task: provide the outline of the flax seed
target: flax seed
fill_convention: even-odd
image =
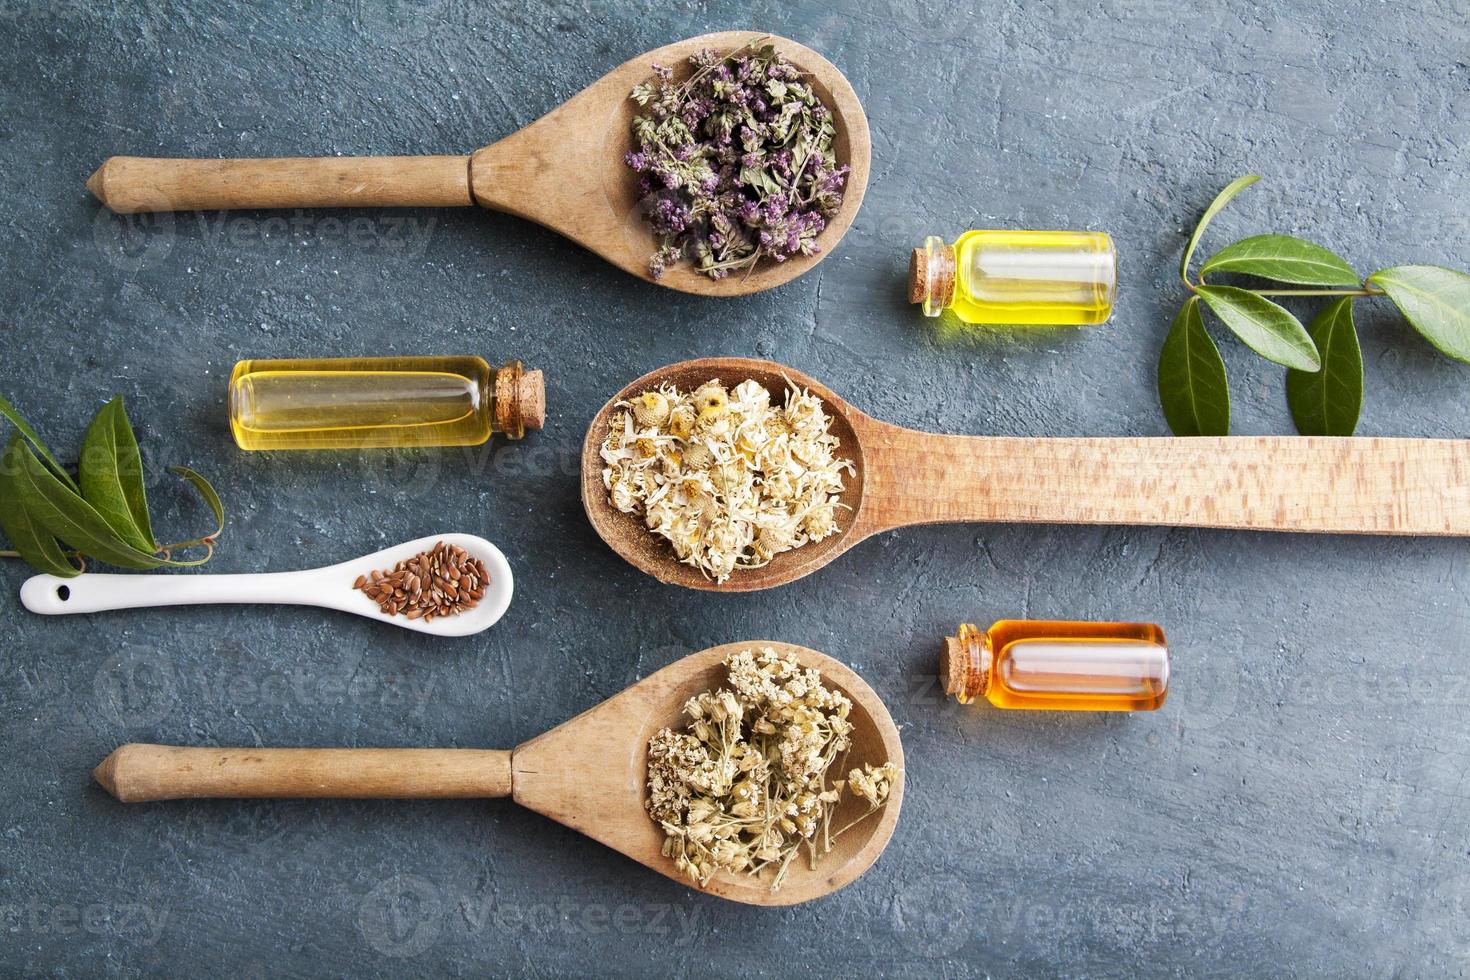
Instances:
[[[358,576],[352,585],[376,603],[386,616],[403,615],[410,620],[421,619],[427,624],[437,617],[454,615],[475,608],[483,597],[488,580],[483,563],[458,546],[449,546],[440,541],[429,550],[399,562],[391,569]]]

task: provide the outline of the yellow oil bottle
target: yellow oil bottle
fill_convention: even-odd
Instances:
[[[946,638],[939,672],[946,691],[965,704],[982,697],[997,707],[1048,710],[1138,711],[1158,709],[1167,697],[1169,678],[1169,653],[1163,632],[1157,625],[1134,623],[1001,620],[984,632],[969,624],[960,625],[957,636]]]
[[[1078,325],[1104,323],[1111,315],[1116,294],[1116,251],[1109,235],[1099,232],[971,230],[949,245],[938,236],[927,237],[923,248],[913,250],[910,267],[909,300],[922,305],[925,315],[936,317],[948,309],[967,324]]]
[[[229,381],[228,410],[231,430],[237,445],[246,450],[453,446],[480,445],[497,432],[519,440],[527,428],[541,429],[545,415],[544,381],[540,371],[525,371],[516,360],[497,370],[475,356],[244,360],[236,365]]]

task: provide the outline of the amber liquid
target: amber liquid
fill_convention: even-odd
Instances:
[[[229,413],[232,432],[239,447],[250,450],[480,445],[492,435],[495,370],[477,356],[240,361],[235,367],[229,385]]]
[[[1167,647],[1163,631],[1154,624],[1007,620],[996,623],[987,633],[994,656],[985,695],[996,707],[1050,710],[1153,710],[1162,705],[1167,695],[1169,664]]]

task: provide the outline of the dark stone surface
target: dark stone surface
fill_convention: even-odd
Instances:
[[[350,617],[289,608],[152,611],[44,621],[6,602],[0,620],[0,974],[235,975],[600,974],[1464,976],[1470,951],[1465,543],[1121,528],[939,527],[882,535],[809,580],[764,595],[712,596],[665,589],[613,557],[584,522],[573,472],[584,425],[606,396],[638,373],[693,355],[764,354],[813,373],[878,417],[935,431],[1030,435],[1163,433],[1153,389],[1154,358],[1182,292],[1173,271],[1187,231],[1218,186],[1252,168],[1267,176],[1220,219],[1212,241],[1271,229],[1317,237],[1364,270],[1407,261],[1465,266],[1470,28],[1460,2],[1018,2],[490,3],[444,0],[297,5],[232,2],[87,5],[24,0],[0,5],[0,367],[0,387],[67,457],[101,398],[126,394],[165,525],[187,536],[206,522],[163,470],[179,461],[210,475],[229,504],[230,522],[213,573],[325,564],[444,528],[479,532],[502,545],[519,574],[517,601],[499,628],[467,642],[437,643]],[[911,779],[892,848],[870,874],[835,898],[787,911],[758,911],[702,897],[507,802],[210,802],[120,806],[90,783],[88,769],[127,740],[226,745],[514,746],[691,650],[756,636],[799,642],[844,657],[878,689],[903,725]],[[847,71],[874,129],[873,176],[858,224],[832,258],[806,279],[741,302],[698,301],[637,282],[536,226],[477,212],[312,213],[287,230],[252,215],[185,214],[129,223],[100,210],[81,185],[110,153],[213,156],[465,152],[525,124],[628,56],[684,36],[750,24],[803,40]],[[223,381],[236,358],[389,352],[512,355],[548,372],[549,427],[520,445],[425,454],[242,454],[224,427]],[[1176,687],[1164,711],[1130,717],[1008,713],[943,703],[932,684],[939,638],[959,623],[1007,616],[1144,619],[1163,624],[1175,649]],[[901,301],[906,251],[925,235],[989,226],[1105,228],[1118,238],[1125,291],[1110,325],[1086,330],[938,333]],[[1359,310],[1369,380],[1362,433],[1463,437],[1470,429],[1466,374],[1375,302]],[[1239,433],[1290,432],[1280,372],[1227,339]],[[5,561],[0,584],[13,597],[27,569]]]

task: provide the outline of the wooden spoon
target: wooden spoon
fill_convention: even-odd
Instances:
[[[902,771],[903,755],[897,729],[883,702],[857,674],[833,658],[807,648],[775,642],[753,641],[719,646],[683,658],[558,727],[509,751],[461,749],[313,749],[199,748],[130,744],[118,748],[93,771],[97,782],[121,802],[213,797],[463,798],[506,797],[586,835],[683,884],[695,887],[661,851],[664,835],[644,810],[648,739],[661,728],[683,725],[682,706],[693,695],[719,687],[725,679],[724,658],[743,649],[770,647],[820,671],[827,684],[852,700],[853,741],[849,765],[892,763]],[[854,881],[875,862],[893,834],[902,800],[902,778],[897,780],[885,807],[841,836],[812,872],[802,858],[793,863],[781,888],[771,893],[769,877],[719,874],[702,890],[734,901],[767,906],[791,905],[827,895]],[[860,815],[867,806],[846,795],[835,818],[840,825]]]
[[[742,358],[711,358],[676,363],[638,378],[613,397],[592,420],[583,447],[582,486],[585,511],[601,537],[632,565],[664,582],[706,590],[749,591],[785,584],[817,570],[874,533],[908,525],[959,522],[1001,522],[1195,526],[1283,531],[1415,535],[1470,535],[1470,441],[1352,437],[1092,438],[968,437],[922,433],[872,419],[808,375],[776,363]],[[669,546],[644,528],[641,518],[613,509],[603,484],[600,453],[616,403],[667,383],[689,391],[714,377],[731,387],[748,378],[761,383],[779,399],[789,380],[823,400],[845,457],[853,459],[858,473],[847,480],[835,535],[782,554],[763,567],[737,571],[721,586],[676,559]]]
[[[282,158],[276,159],[168,159],[115,156],[106,161],[86,183],[96,197],[115,212],[364,206],[481,206],[527,218],[561,233],[632,274],[683,292],[715,296],[745,295],[778,286],[806,272],[829,253],[854,220],[865,191],[870,161],[870,133],[862,107],[849,81],[819,53],[788,39],[741,30],[696,36],[636,56],[527,127],[467,156]],[[635,177],[622,160],[633,144],[630,124],[639,107],[628,97],[634,86],[652,77],[650,66],[656,62],[674,68],[676,80],[689,75],[687,58],[705,47],[722,53],[763,37],[806,74],[815,91],[834,114],[836,159],[850,167],[842,205],[818,238],[822,251],[780,263],[762,262],[752,272],[714,281],[683,264],[652,280],[647,267],[656,243],[640,213]]]

